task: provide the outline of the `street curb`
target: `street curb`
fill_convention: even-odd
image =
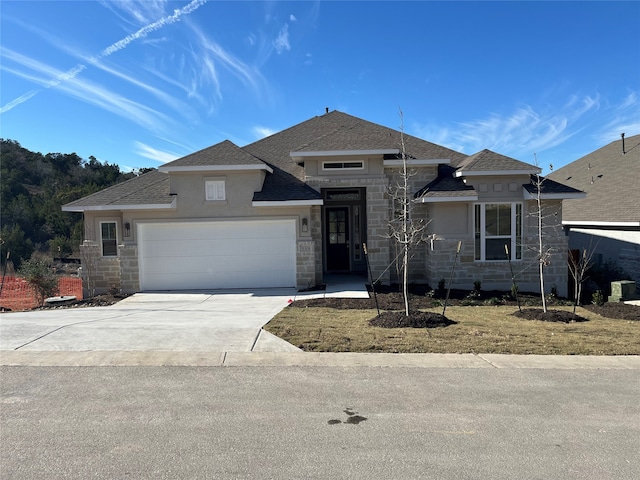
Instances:
[[[58,351],[0,351],[0,366],[72,366],[76,367],[151,366],[251,367],[347,367],[446,368],[533,369],[611,369],[640,370],[640,356],[570,356],[471,354],[423,354],[300,352],[206,352],[152,351],[96,351],[80,352]]]

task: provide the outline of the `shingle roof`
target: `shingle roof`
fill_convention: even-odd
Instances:
[[[439,169],[439,174],[437,178],[418,191],[414,196],[417,199],[442,198],[448,198],[477,196],[477,193],[473,187],[464,183],[462,179],[453,177],[452,175],[455,169],[451,167],[444,166]]]
[[[553,172],[547,177],[588,193],[585,199],[563,201],[563,221],[592,223],[590,222],[640,222],[640,134],[625,138],[625,155],[623,151],[621,138]]]
[[[243,149],[266,162],[291,174],[300,180],[304,180],[304,170],[292,160],[290,153],[296,151],[322,151],[388,149],[400,149],[400,132],[338,111],[333,111],[324,115],[315,117],[246,146]],[[404,134],[407,154],[413,158],[428,159],[450,159],[454,165],[463,160],[466,155],[409,135]]]
[[[64,205],[63,209],[67,211],[82,211],[88,207],[103,206],[115,206],[113,207],[132,206],[163,205],[169,208],[174,198],[170,195],[169,180],[168,175],[154,170],[128,180]]]
[[[534,171],[539,171],[539,169],[533,165],[497,153],[487,149],[485,149],[477,153],[468,157],[458,164],[458,172],[463,175],[470,172],[476,172],[520,171],[527,173]]]
[[[226,166],[249,165],[265,165],[263,162],[234,144],[229,139],[222,142],[193,153],[163,165],[162,168],[173,167],[196,166]]]
[[[540,185],[540,191],[542,195],[565,194],[583,194],[583,191],[574,188],[557,182],[548,178],[541,176],[538,178],[534,175],[530,175],[530,183],[524,185],[525,190],[531,194],[536,195],[538,191],[538,185]]]

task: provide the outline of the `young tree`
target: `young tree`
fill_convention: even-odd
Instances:
[[[535,190],[535,208],[533,214],[537,223],[537,240],[536,244],[533,248],[536,254],[538,265],[541,296],[543,310],[546,314],[547,309],[545,293],[544,272],[544,267],[550,264],[552,254],[554,250],[547,243],[544,231],[546,227],[545,222],[548,219],[556,216],[558,212],[550,212],[546,210],[542,200],[542,195],[545,179],[539,172],[532,176],[532,184]],[[538,166],[537,154],[534,154],[535,161],[535,165]]]
[[[584,282],[587,278],[586,275],[592,264],[592,260],[595,249],[589,248],[590,249],[584,248],[580,251],[575,252],[577,255],[571,250],[569,250],[569,270],[574,282],[574,298],[573,313],[576,314],[576,307],[581,304],[582,286]]]
[[[408,160],[405,146],[403,113],[400,108],[399,112],[400,120],[400,140],[402,164],[398,182],[389,189],[394,206],[390,225],[390,238],[394,240],[399,252],[395,262],[399,262],[399,270],[401,278],[401,284],[405,310],[405,315],[409,317],[409,294],[408,289],[409,261],[411,257],[411,250],[418,244],[426,240],[426,233],[427,223],[420,221],[415,221],[412,217],[413,201],[410,189],[410,178],[416,173],[408,171],[407,160]]]

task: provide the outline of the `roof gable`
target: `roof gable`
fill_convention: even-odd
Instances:
[[[458,165],[458,169],[455,174],[456,177],[479,175],[498,175],[521,174],[532,174],[539,173],[540,169],[535,166],[492,151],[485,149],[477,153],[468,157]]]
[[[201,170],[209,168],[218,169],[266,169],[266,164],[254,156],[238,147],[228,140],[219,143],[188,155],[163,165],[158,169],[162,172],[166,172],[190,170]]]

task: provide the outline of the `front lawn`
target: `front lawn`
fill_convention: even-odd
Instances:
[[[554,354],[561,355],[640,355],[640,321],[605,318],[584,308],[578,308],[577,314],[588,320],[574,323],[547,322],[521,319],[512,315],[518,308],[511,305],[491,306],[452,306],[447,308],[445,317],[457,323],[448,326],[435,328],[385,328],[370,326],[368,321],[377,315],[375,309],[334,308],[322,306],[323,300],[317,300],[312,305],[300,308],[293,305],[286,308],[265,326],[266,330],[307,351],[340,352],[446,353]],[[552,306],[556,310],[573,310],[568,306]],[[441,313],[442,307],[420,310]]]

